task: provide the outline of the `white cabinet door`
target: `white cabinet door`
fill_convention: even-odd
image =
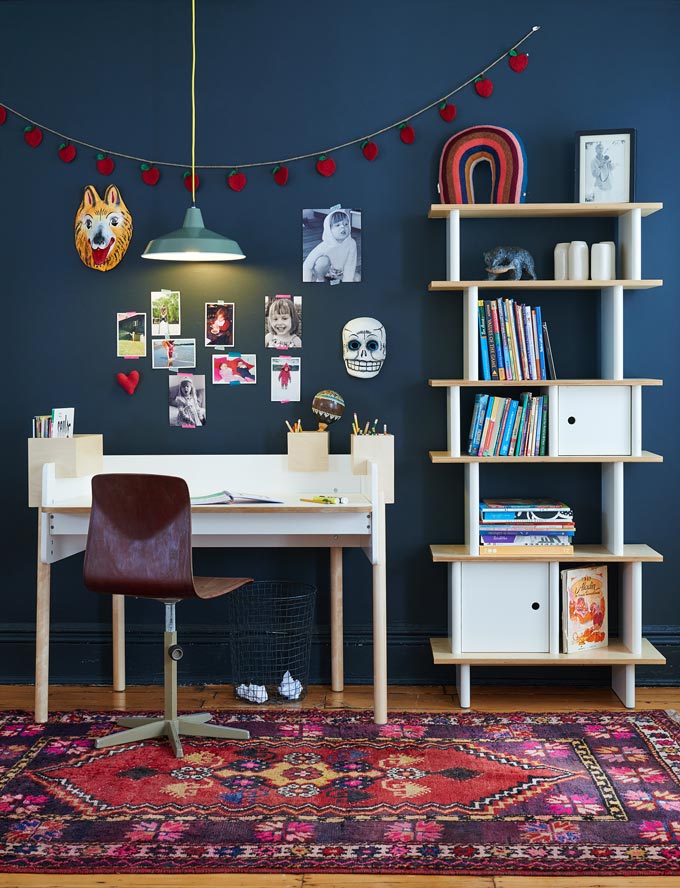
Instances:
[[[577,455],[631,455],[631,386],[560,386],[558,390],[558,455],[564,456]]]

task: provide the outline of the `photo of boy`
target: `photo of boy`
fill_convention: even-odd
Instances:
[[[302,348],[302,297],[286,295],[276,295],[269,297],[265,297],[265,348]]]

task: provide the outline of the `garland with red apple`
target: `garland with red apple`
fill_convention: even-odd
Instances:
[[[272,161],[261,161],[237,164],[195,165],[196,170],[227,170],[226,183],[233,192],[241,192],[245,187],[248,179],[242,169],[264,167],[270,167],[274,183],[284,187],[290,178],[288,164],[314,158],[316,172],[323,177],[331,177],[337,169],[334,154],[343,149],[357,144],[366,160],[372,161],[378,157],[379,148],[375,138],[395,129],[404,145],[414,144],[416,133],[412,120],[435,108],[444,122],[451,123],[457,117],[457,106],[449,100],[457,93],[470,86],[479,97],[487,99],[492,95],[494,87],[489,72],[507,58],[511,71],[521,73],[528,65],[528,53],[518,51],[520,46],[539,30],[541,26],[535,26],[508,50],[480,71],[444,95],[407,117],[392,123],[374,132],[326,149]],[[44,133],[48,133],[60,140],[57,150],[58,157],[65,163],[72,163],[78,156],[78,146],[95,151],[96,170],[102,175],[108,177],[114,172],[117,158],[139,162],[141,179],[146,185],[155,186],[161,179],[161,167],[182,168],[185,164],[153,160],[104,149],[82,140],[70,137],[32,119],[5,104],[0,104],[0,127],[4,125],[10,113],[24,122],[23,139],[28,146],[35,149],[42,144]],[[187,170],[183,174],[183,182],[188,191],[197,191],[200,184],[199,176]]]

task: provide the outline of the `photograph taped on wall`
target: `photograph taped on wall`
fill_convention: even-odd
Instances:
[[[291,401],[300,401],[301,358],[284,355],[271,359],[271,401],[284,403]]]
[[[181,308],[180,291],[163,290],[151,292],[151,336],[174,337],[180,336],[181,331]]]
[[[234,347],[234,303],[205,303],[205,346],[219,346]]]
[[[117,312],[117,357],[137,358],[146,356],[146,314],[140,311]]]
[[[238,385],[256,383],[256,354],[243,354],[236,352],[231,352],[226,355],[222,354],[212,355],[212,362],[213,375],[212,380],[214,384]]]
[[[303,253],[302,278],[303,282],[316,282],[333,284],[356,282],[361,282],[361,245],[362,213],[360,209],[342,208],[339,204],[325,209],[302,209],[302,241]]]
[[[302,297],[278,294],[265,297],[265,347],[282,349],[302,347]]]
[[[196,339],[180,339],[174,339],[152,340],[152,369],[188,369],[196,366]]]
[[[632,129],[618,129],[595,132],[580,131],[576,133],[576,172],[575,187],[576,201],[580,203],[622,203],[635,201],[635,141],[636,131]]]
[[[205,375],[185,374],[169,375],[169,424],[174,427],[187,428],[195,428],[206,425],[206,418]]]

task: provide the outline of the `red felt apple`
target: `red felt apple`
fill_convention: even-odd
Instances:
[[[316,169],[319,174],[325,177],[330,177],[336,172],[336,163],[332,158],[322,154],[319,157],[316,163]]]
[[[241,192],[246,185],[247,181],[246,175],[236,170],[232,170],[227,177],[227,184],[234,192]]]
[[[150,186],[155,186],[158,182],[160,178],[160,170],[155,165],[145,163],[141,165],[141,178],[144,183]]]
[[[38,127],[32,126],[28,126],[24,128],[24,141],[30,146],[34,148],[41,144],[43,136],[42,132]]]
[[[399,133],[401,141],[405,144],[412,144],[415,139],[415,132],[413,128],[410,124],[401,124],[399,128]]]
[[[455,104],[444,102],[442,102],[439,107],[439,113],[441,118],[446,122],[451,122],[455,118],[457,111]]]
[[[101,153],[97,155],[97,163],[96,161],[97,170],[103,175],[107,176],[111,174],[115,168],[115,164],[112,158],[107,155]]]
[[[116,378],[119,384],[129,395],[133,394],[139,384],[140,376],[139,371],[133,370],[127,374],[120,372],[117,374]]]
[[[7,118],[7,113],[6,109],[2,106],[0,104],[0,125],[4,124]]]
[[[371,140],[367,140],[361,143],[361,149],[364,156],[367,160],[372,161],[378,156],[379,150],[377,144]]]
[[[288,176],[289,172],[287,167],[283,165],[277,165],[273,168],[272,172],[275,182],[280,186],[285,186],[288,180]]]
[[[184,187],[190,192],[192,192],[192,174],[187,170],[184,174],[183,179]],[[194,173],[193,180],[194,185],[193,190],[198,191],[200,184],[199,176]]]
[[[520,73],[527,67],[528,61],[528,54],[524,53],[519,53],[515,50],[511,50],[509,53],[509,67],[515,72]]]
[[[76,155],[76,150],[75,146],[70,143],[62,143],[58,150],[58,155],[61,160],[66,163],[70,163],[75,159]]]
[[[493,83],[489,78],[483,77],[479,77],[475,79],[474,84],[476,92],[482,97],[489,97],[493,91]]]

